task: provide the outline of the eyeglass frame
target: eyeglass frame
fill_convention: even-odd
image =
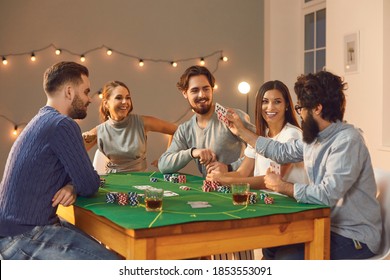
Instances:
[[[297,114],[300,115],[301,115],[302,110],[304,107],[305,106],[295,105],[294,108]]]

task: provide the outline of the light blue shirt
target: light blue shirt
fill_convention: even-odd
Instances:
[[[294,196],[297,202],[327,205],[331,207],[331,230],[345,237],[357,240],[366,244],[373,253],[377,253],[380,245],[382,227],[379,203],[376,198],[376,185],[370,155],[360,131],[353,126],[342,122],[335,122],[320,132],[316,140],[312,144],[307,144],[298,139],[291,142],[281,143],[262,137],[257,138],[255,151],[280,163],[296,162],[303,160],[309,180],[309,184],[294,183]]]

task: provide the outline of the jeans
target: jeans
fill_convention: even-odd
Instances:
[[[32,259],[37,260],[111,260],[120,259],[116,254],[108,250],[89,236],[65,221],[61,221],[53,225],[37,226],[30,231],[19,235],[0,238],[0,259],[19,260],[28,260]]]
[[[357,249],[353,240],[349,238],[344,237],[338,234],[331,232],[330,251],[330,260],[353,259],[367,259],[376,255],[370,251],[366,244],[360,242],[361,248]],[[278,260],[304,260],[304,243],[299,244],[283,246],[262,249],[264,259],[269,260],[275,259]]]

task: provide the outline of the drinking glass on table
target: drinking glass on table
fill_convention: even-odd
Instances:
[[[232,196],[232,200],[234,205],[247,205],[248,201],[249,192],[250,186],[248,183],[240,183],[238,184],[232,184],[231,186]]]
[[[146,211],[157,212],[162,210],[163,197],[164,191],[163,189],[151,188],[145,190],[145,205]]]

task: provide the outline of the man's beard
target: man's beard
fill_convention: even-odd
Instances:
[[[307,115],[305,120],[302,120],[302,125],[301,123],[303,135],[303,141],[307,143],[307,144],[311,144],[317,137],[319,132],[320,132],[318,124],[314,119],[311,111],[309,111]]]
[[[71,104],[71,108],[69,111],[69,112],[68,116],[73,119],[83,119],[87,116],[87,112],[85,108],[86,106],[78,95],[75,95],[75,96]]]
[[[190,104],[191,109],[196,113],[201,115],[206,114],[210,111],[211,107],[212,104],[211,104],[204,106],[201,107],[193,106]],[[200,101],[205,100],[207,102],[210,100],[207,98],[198,98],[200,99],[195,99],[194,102],[195,104]]]

